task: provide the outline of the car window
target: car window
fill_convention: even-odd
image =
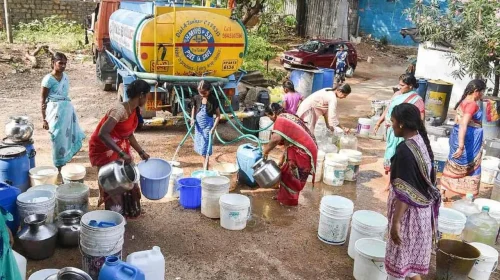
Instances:
[[[325,53],[328,54],[332,54],[336,53],[336,45],[332,45],[334,44],[330,45],[329,44],[328,48],[325,49]]]
[[[324,45],[317,41],[309,41],[307,42],[298,48],[301,50],[302,50],[310,52],[317,52],[320,48],[321,50],[322,46]]]

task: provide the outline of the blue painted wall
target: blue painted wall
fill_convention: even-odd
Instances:
[[[359,9],[360,25],[359,32],[366,34],[372,34],[373,38],[380,39],[386,35],[390,45],[408,45],[406,46],[416,45],[409,36],[403,38],[399,33],[401,28],[414,27],[414,24],[406,19],[406,16],[403,11],[413,5],[413,0],[395,0],[393,3],[386,0],[359,0]]]

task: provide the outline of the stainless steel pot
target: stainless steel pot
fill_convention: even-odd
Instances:
[[[79,269],[72,267],[65,267],[67,268],[62,268],[59,272],[46,278],[45,280],[92,280],[92,278],[85,272]]]
[[[30,121],[28,117],[24,116],[14,116],[10,117],[10,121],[6,124],[5,129],[5,133],[7,137],[11,139],[15,142],[21,142],[30,140],[33,134],[34,129],[34,125]]]
[[[261,187],[271,187],[277,184],[281,177],[281,171],[275,162],[271,160],[260,159],[260,160],[256,162],[253,166],[254,172],[253,176],[257,183]]]
[[[138,167],[134,164],[126,164],[122,161],[114,161],[100,168],[98,178],[99,183],[106,193],[111,196],[121,194],[125,192],[133,189],[134,185],[138,183],[140,178]]]
[[[78,246],[79,236],[81,227],[80,222],[82,216],[83,216],[84,212],[80,210],[66,210],[59,214],[57,219],[56,226],[58,230],[58,243],[63,246],[68,247],[74,247]]]
[[[52,224],[44,224],[48,215],[42,214],[34,214],[26,217],[24,220],[26,226],[19,232],[18,237],[22,248],[23,248],[26,257],[35,260],[42,260],[51,257],[55,252],[57,237],[57,228]]]

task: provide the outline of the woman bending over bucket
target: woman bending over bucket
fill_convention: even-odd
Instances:
[[[106,113],[99,123],[89,142],[89,156],[91,164],[99,168],[109,163],[120,159],[127,163],[131,163],[133,160],[131,154],[131,147],[140,155],[141,159],[146,160],[150,157],[141,147],[134,136],[134,132],[138,126],[139,121],[138,119],[140,107],[146,103],[146,96],[150,91],[150,87],[148,83],[142,80],[136,80],[129,85],[126,91],[128,102],[118,103]],[[105,209],[117,212],[126,217],[138,217],[141,213],[140,199],[141,195],[139,187],[137,183],[132,190],[122,194],[114,196],[109,196],[100,185],[100,197],[98,205],[105,204]]]
[[[67,63],[67,58],[63,53],[57,52],[52,56],[52,72],[44,77],[41,84],[42,106],[43,128],[49,131],[52,144],[52,153],[54,165],[59,169],[72,159],[75,154],[81,149],[83,140],[85,136],[78,123],[78,119],[69,96],[69,81],[68,76],[64,73]]]
[[[318,148],[313,136],[303,121],[298,117],[289,113],[285,113],[283,108],[278,103],[272,103],[265,111],[266,115],[274,121],[274,126],[272,132],[270,142],[263,148],[264,158],[267,158],[268,154],[279,144],[285,144],[285,151],[279,164],[281,171],[281,177],[280,186],[276,198],[282,205],[294,206],[298,205],[299,195],[306,183],[309,175],[314,175],[316,164]]]
[[[437,229],[437,219],[441,198],[439,190],[435,187],[436,179],[433,164],[434,158],[423,122],[421,118],[420,110],[413,104],[404,103],[394,107],[391,113],[392,128],[396,137],[401,137],[405,140],[397,146],[395,154],[391,160],[390,192],[388,202],[388,213],[390,238],[387,243],[385,262],[385,267],[390,279],[402,280],[409,276],[412,280],[420,280],[420,274],[427,274],[429,270],[433,240]]]
[[[211,93],[211,84],[203,79],[198,85],[198,89],[199,95],[194,96],[191,106],[192,106],[191,117],[191,126],[195,125],[195,136],[194,143],[195,141],[194,151],[205,158],[207,154],[210,156],[212,153],[212,145],[209,146],[209,139],[213,136],[220,119],[220,111],[218,101],[214,95],[216,93]],[[207,167],[208,169],[208,162]]]

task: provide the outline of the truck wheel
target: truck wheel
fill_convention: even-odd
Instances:
[[[239,137],[240,136],[239,132],[236,131],[228,121],[232,121],[237,127],[238,125],[234,120],[230,120],[219,124],[217,128],[217,131],[222,140],[226,142],[231,141]],[[218,143],[221,144],[217,137],[214,138],[214,143]]]
[[[105,91],[112,91],[113,89],[113,84],[109,83],[104,83],[103,80],[103,72],[106,62],[106,57],[104,57],[99,53],[98,52],[96,63],[96,76],[98,80],[101,85],[100,88]]]

